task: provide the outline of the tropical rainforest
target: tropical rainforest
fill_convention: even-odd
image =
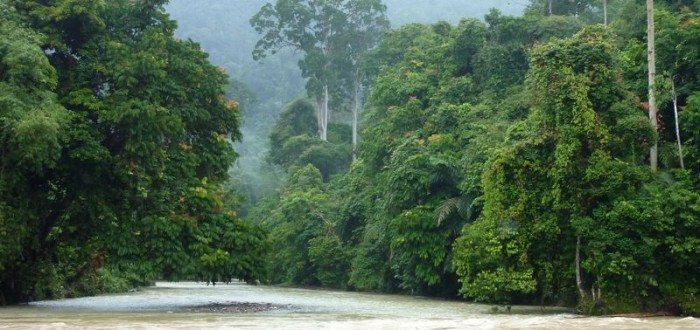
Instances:
[[[128,290],[158,280],[263,283],[431,296],[502,305],[521,304],[568,306],[588,315],[662,311],[679,315],[700,315],[700,0],[531,0],[513,8],[510,1],[443,1],[439,8],[393,0],[147,1],[117,0],[0,0],[0,304]]]

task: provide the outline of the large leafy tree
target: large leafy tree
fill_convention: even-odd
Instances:
[[[358,95],[359,81],[357,68],[360,54],[375,45],[382,32],[388,28],[388,21],[385,16],[386,7],[378,0],[277,0],[274,5],[268,2],[251,20],[251,24],[261,36],[252,55],[257,59],[276,53],[280,48],[291,47],[302,52],[304,56],[299,63],[303,75],[307,80],[307,93],[317,101],[317,120],[320,138],[325,141],[327,136],[329,117],[329,105],[332,95],[341,95],[335,103],[342,103],[343,95]]]
[[[46,57],[42,48],[45,37],[24,25],[15,9],[0,1],[0,70],[0,168],[0,248],[0,303],[15,301],[23,290],[12,290],[12,285],[22,276],[27,276],[26,270],[36,264],[37,254],[46,247],[45,241],[51,233],[50,223],[57,221],[58,214],[49,212],[57,205],[50,187],[52,174],[59,165],[63,146],[68,137],[66,131],[71,121],[71,113],[61,105],[55,92],[58,82],[57,72]]]
[[[28,165],[17,177],[2,177],[3,218],[7,218],[19,253],[3,249],[2,267],[14,270],[3,274],[0,284],[8,302],[72,294],[62,289],[78,287],[83,278],[98,276],[100,268],[135,283],[145,283],[157,278],[199,278],[210,281],[229,281],[235,276],[252,282],[262,275],[256,264],[264,251],[264,232],[243,223],[225,204],[220,185],[227,179],[229,167],[236,158],[231,141],[240,138],[237,103],[224,98],[227,76],[208,62],[206,54],[192,41],[176,41],[173,36],[175,24],[161,8],[166,1],[65,1],[10,1],[4,11],[12,12],[12,22],[3,22],[2,60],[8,70],[2,77],[16,92],[3,96],[3,120],[4,154]],[[23,223],[16,222],[26,215],[36,220]],[[19,53],[33,61],[19,60]]]

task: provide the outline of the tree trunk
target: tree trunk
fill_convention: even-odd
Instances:
[[[329,101],[329,97],[328,86],[324,84],[323,91],[324,89],[322,98],[318,101],[317,119],[320,139],[327,142],[327,135],[329,114],[328,107]]]
[[[675,126],[678,148],[680,165],[682,169],[685,169],[683,155],[682,143],[680,135],[679,121],[678,116],[678,107],[677,96],[675,88],[675,83],[672,78],[671,84],[672,90],[673,103],[675,122]]]
[[[323,91],[322,102],[318,116],[319,125],[320,137],[322,141],[327,141],[327,136],[329,113],[329,108],[328,110],[329,103],[328,78],[323,76]],[[333,51],[331,46],[330,39],[333,33],[332,27],[329,27],[326,32],[324,37],[322,50],[326,61],[324,65],[324,71],[329,71],[329,66],[330,58]]]
[[[324,109],[325,101],[324,97],[320,97],[317,101],[317,120],[318,132],[319,138],[323,140],[324,132],[325,132],[324,123],[324,113],[325,113]]]
[[[607,27],[608,25],[608,19],[607,4],[607,0],[603,0],[603,4],[604,22],[604,26]]]
[[[580,253],[581,237],[577,236],[576,246],[575,259],[576,284],[579,291],[581,301],[585,298],[585,290],[583,284],[580,266]]]
[[[357,157],[358,132],[359,108],[359,94],[360,90],[359,77],[359,68],[355,70],[355,75],[353,85],[353,111],[352,134],[352,160],[355,161]]]
[[[553,14],[553,0],[549,0],[548,3],[548,16],[552,16]]]
[[[647,28],[648,46],[648,69],[649,117],[653,128],[655,132],[658,132],[658,125],[657,112],[654,88],[656,76],[655,53],[655,37],[654,14],[654,4],[653,0],[647,0],[647,18],[648,24]],[[656,142],[651,146],[650,153],[650,164],[652,171],[656,172],[658,167],[658,142]]]

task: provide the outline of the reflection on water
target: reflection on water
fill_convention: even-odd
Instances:
[[[0,329],[71,329],[78,328],[101,329],[191,329],[195,328],[220,329],[386,329],[560,329],[600,328],[619,329],[700,329],[700,319],[688,318],[652,318],[642,319],[620,318],[590,318],[576,316],[563,309],[542,309],[538,307],[513,306],[511,314],[491,313],[491,306],[403,296],[257,286],[238,284],[210,286],[194,283],[158,283],[157,286],[126,294],[33,303],[27,306],[0,308]],[[264,303],[290,307],[265,312],[240,314],[193,313],[187,311],[189,307],[214,303],[229,303],[233,302]]]

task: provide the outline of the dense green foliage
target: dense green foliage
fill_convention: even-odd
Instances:
[[[236,156],[231,141],[240,139],[237,103],[224,98],[227,76],[207,61],[207,55],[192,41],[178,41],[172,36],[176,24],[163,12],[163,1],[4,1],[0,2],[0,111],[1,116],[0,137],[0,238],[0,299],[6,303],[119,289],[159,279],[197,279],[213,282],[240,279],[253,282],[265,276],[259,262],[266,251],[266,232],[239,219],[227,204],[222,185]]]
[[[236,151],[240,154],[236,165],[231,174],[233,179],[230,184],[240,189],[245,200],[239,209],[239,214],[246,215],[250,205],[256,203],[262,196],[269,195],[285,180],[286,174],[276,166],[267,163],[268,137],[277,117],[284,106],[304,94],[305,86],[298,64],[300,57],[298,52],[283,49],[261,61],[254,61],[251,54],[259,37],[248,20],[260,10],[265,1],[255,0],[222,1],[214,0],[171,0],[166,6],[167,11],[179,22],[175,35],[183,39],[190,38],[197,41],[210,55],[211,62],[226,68],[232,78],[242,83],[233,83],[238,87],[229,89],[229,93],[241,86],[252,92],[254,98],[245,98],[239,93],[229,94],[239,102],[242,116],[242,141],[236,144]],[[462,0],[442,0],[438,2],[427,0],[412,1],[408,7],[403,0],[382,1],[387,7],[387,15],[394,26],[412,22],[430,23],[443,19],[454,23],[465,17],[480,17],[494,6],[507,13],[516,14],[522,11],[524,4],[505,0],[490,0],[466,2]],[[334,104],[330,117],[330,127],[334,122],[349,123],[353,120],[347,110],[352,110],[352,104]],[[366,86],[359,90],[361,103],[367,91]],[[352,92],[349,88],[344,94]],[[373,78],[369,75],[362,78]]]
[[[533,106],[527,119],[512,125],[504,146],[494,150],[483,177],[485,205],[483,214],[473,225],[465,226],[456,247],[460,252],[455,264],[463,285],[462,294],[486,301],[505,299],[515,293],[526,294],[538,290],[543,299],[565,299],[567,286],[559,286],[575,276],[571,273],[577,235],[583,235],[586,244],[594,245],[611,237],[609,233],[581,234],[594,229],[604,231],[601,224],[609,220],[607,215],[601,216],[601,208],[629,198],[626,192],[637,190],[644,181],[640,161],[635,161],[635,155],[642,154],[641,141],[655,138],[646,118],[622,87],[612,47],[602,30],[585,29],[573,38],[549,43],[533,50],[528,84],[533,92]],[[601,267],[590,272],[598,276],[593,282],[601,286],[608,269]],[[620,259],[629,258],[626,251]],[[492,281],[500,285],[487,285]]]
[[[607,9],[609,28],[603,27],[602,1],[555,1],[550,14],[547,1],[533,1],[522,17],[505,16],[494,9],[481,21],[466,18],[456,25],[440,22],[431,25],[411,24],[389,31],[380,44],[362,57],[362,73],[371,87],[365,109],[359,154],[348,170],[329,177],[316,174],[303,161],[283,190],[259,205],[251,217],[273,231],[278,257],[269,266],[279,275],[273,282],[444,296],[498,304],[525,303],[575,305],[584,313],[607,313],[662,310],[695,315],[699,314],[698,237],[698,146],[700,99],[696,79],[698,10],[696,2],[660,4],[657,10],[659,68],[664,72],[656,87],[661,95],[662,130],[655,133],[644,110],[646,66],[643,2],[614,0]],[[273,146],[293,131],[302,132],[286,111],[271,135]],[[680,105],[680,133],[686,167],[681,170],[673,119],[672,91]],[[648,169],[648,148],[657,139],[662,147],[663,169],[655,174]],[[290,148],[280,148],[290,164],[303,159]],[[286,143],[302,146],[304,138],[289,138]]]
[[[465,18],[454,24],[430,19],[417,1],[415,8],[403,7],[398,22],[423,21],[386,31],[385,12],[397,13],[396,1],[276,1],[265,6],[244,0],[234,26],[258,41],[256,55],[267,55],[265,65],[256,68],[248,57],[255,44],[249,40],[214,49],[215,58],[244,83],[229,81],[222,70],[211,65],[197,43],[173,39],[174,24],[163,11],[163,1],[44,1],[0,0],[0,240],[0,290],[7,302],[118,289],[156,279],[242,280],[448,297],[504,305],[517,303],[570,306],[589,314],[659,311],[700,316],[700,3],[695,0],[656,2],[659,130],[654,132],[644,105],[647,98],[645,4],[640,0],[531,1],[521,16],[508,16],[493,8],[482,20]],[[240,140],[239,104],[224,97],[238,98],[254,134],[270,140],[243,145],[279,177],[279,189],[251,190],[249,178],[227,179],[236,156],[231,143]],[[360,142],[356,150],[347,111],[363,105]],[[658,141],[661,150],[659,172],[649,170],[649,146]],[[215,17],[202,23],[205,38],[225,32]],[[284,45],[298,49],[302,57],[271,55]],[[245,197],[256,203],[241,220],[236,213]],[[225,12],[225,4],[202,6]],[[456,1],[443,1],[440,8],[454,6]],[[247,27],[249,17],[260,36]],[[673,102],[678,106],[678,135]]]
[[[311,164],[321,171],[324,181],[328,181],[332,175],[342,172],[349,166],[350,159],[348,125],[334,123],[330,127],[329,141],[323,141],[317,138],[314,111],[313,105],[305,99],[299,99],[289,104],[282,112],[270,135],[270,145],[269,160],[287,170],[291,174],[301,167]]]

